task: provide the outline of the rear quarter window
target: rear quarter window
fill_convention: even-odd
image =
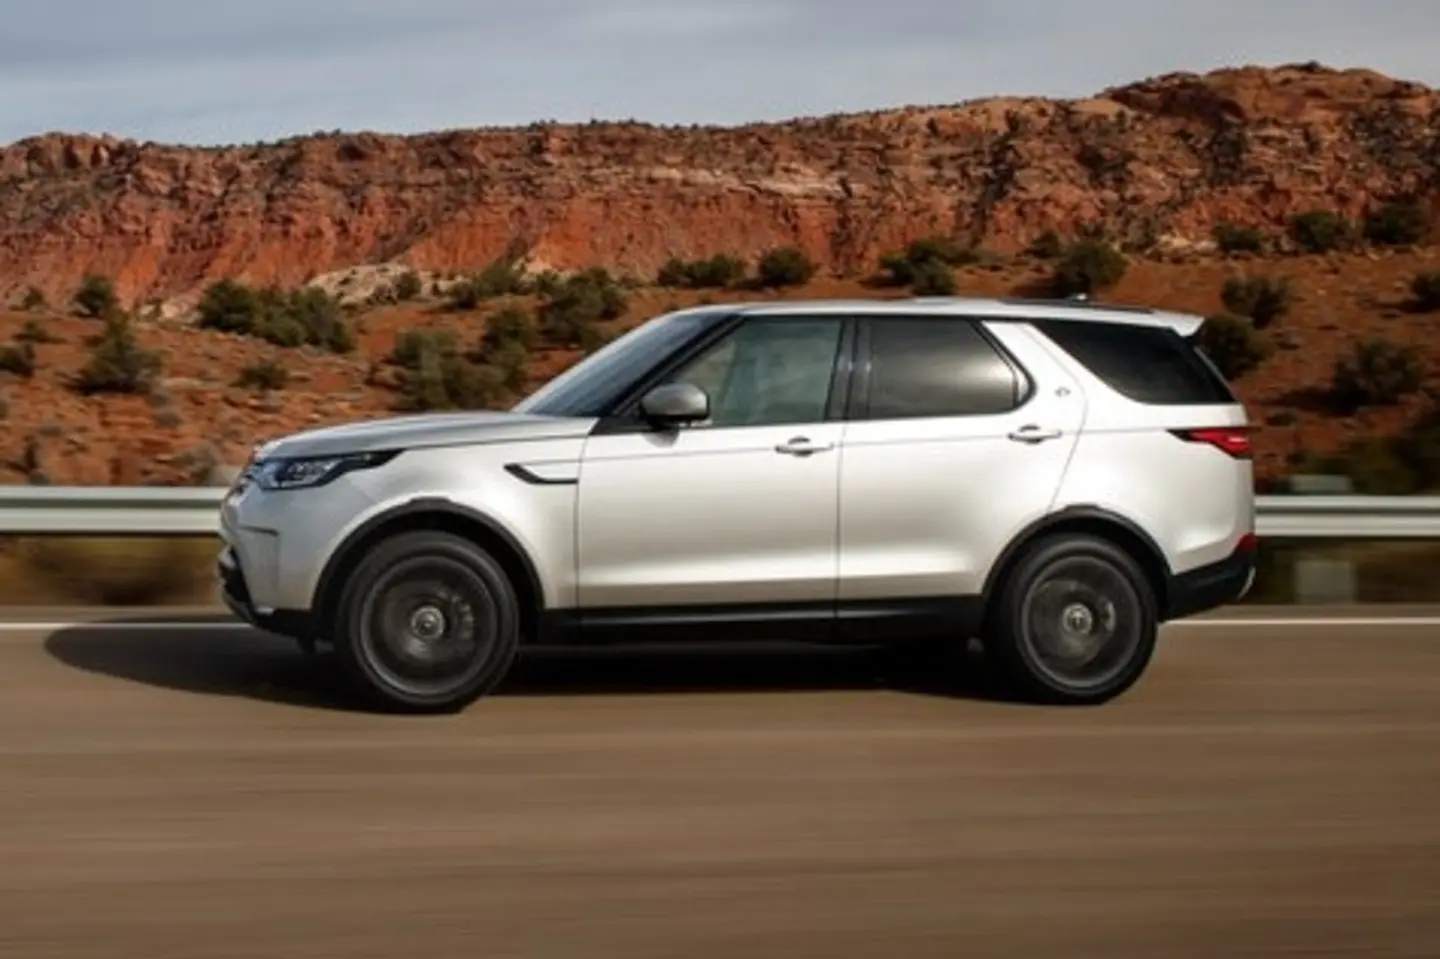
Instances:
[[[1150,405],[1230,405],[1238,402],[1229,385],[1210,362],[1192,343],[1170,328],[1087,321],[1040,320],[1032,322],[1036,328],[1112,389],[1133,401]]]

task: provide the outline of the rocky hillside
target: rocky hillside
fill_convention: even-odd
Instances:
[[[448,132],[421,136],[323,135],[270,144],[207,150],[60,134],[25,140],[0,151],[0,297],[34,286],[52,298],[67,296],[87,272],[111,276],[126,303],[187,294],[220,276],[292,285],[355,264],[398,261],[426,270],[471,270],[510,250],[524,250],[536,267],[602,266],[649,277],[671,254],[690,258],[721,252],[746,256],[794,242],[828,270],[855,274],[915,236],[938,233],[964,236],[998,252],[1019,251],[1050,230],[1065,235],[1093,226],[1137,249],[1186,248],[1209,241],[1213,224],[1223,220],[1279,232],[1292,214],[1318,208],[1358,215],[1378,201],[1419,197],[1432,218],[1440,212],[1440,92],[1373,73],[1299,66],[1164,76],[1081,100],[1002,99],[730,128],[661,128],[635,123]]]
[[[201,150],[55,134],[0,149],[0,304],[0,483],[186,483],[218,480],[258,442],[295,429],[403,409],[497,405],[547,378],[601,338],[665,309],[720,298],[1033,293],[1083,287],[1113,300],[1230,317],[1211,324],[1232,379],[1256,417],[1259,474],[1268,481],[1344,451],[1361,485],[1393,492],[1440,484],[1440,418],[1423,428],[1440,368],[1440,93],[1366,72],[1304,66],[1164,76],[1081,101],[999,100],[716,130],[600,124],[394,137],[334,134],[260,146]]]

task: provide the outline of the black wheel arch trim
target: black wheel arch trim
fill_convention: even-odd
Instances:
[[[543,613],[546,604],[543,584],[533,559],[516,537],[498,521],[484,512],[443,497],[427,496],[409,500],[375,515],[350,532],[327,560],[312,596],[311,611],[313,621],[322,629],[331,628],[328,620],[333,590],[339,570],[350,560],[352,552],[357,546],[383,526],[408,516],[445,515],[477,524],[505,544],[520,561],[536,604],[535,614]]]
[[[1091,521],[1118,527],[1141,542],[1151,555],[1147,557],[1136,557],[1137,561],[1151,560],[1158,564],[1156,580],[1162,594],[1155,597],[1158,609],[1165,610],[1167,601],[1165,593],[1174,575],[1159,544],[1146,531],[1133,521],[1104,507],[1080,504],[1069,506],[1047,514],[1026,526],[1005,548],[992,566],[984,584],[982,596],[985,608],[989,610],[994,594],[1001,584],[1001,578],[1012,565],[1019,552],[1041,535],[1053,529],[1077,521]]]

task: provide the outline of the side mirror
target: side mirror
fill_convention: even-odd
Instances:
[[[658,425],[669,426],[681,425],[706,420],[709,416],[709,399],[707,394],[697,386],[687,383],[674,383],[656,387],[644,395],[640,403],[640,411],[646,419]]]

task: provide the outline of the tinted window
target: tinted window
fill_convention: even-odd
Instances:
[[[717,427],[754,426],[824,421],[843,324],[842,318],[810,318],[749,319],[665,380],[669,383],[688,382],[700,387],[710,398],[711,418],[706,425]]]
[[[1236,401],[1228,385],[1207,360],[1186,340],[1172,329],[1083,321],[1038,321],[1034,325],[1093,374],[1119,393],[1134,401],[1157,405],[1188,405],[1231,404]]]
[[[1015,371],[971,320],[944,318],[874,318],[869,323],[870,356],[871,362],[868,393],[868,417],[873,419],[995,414],[1016,408],[1024,388]]]

